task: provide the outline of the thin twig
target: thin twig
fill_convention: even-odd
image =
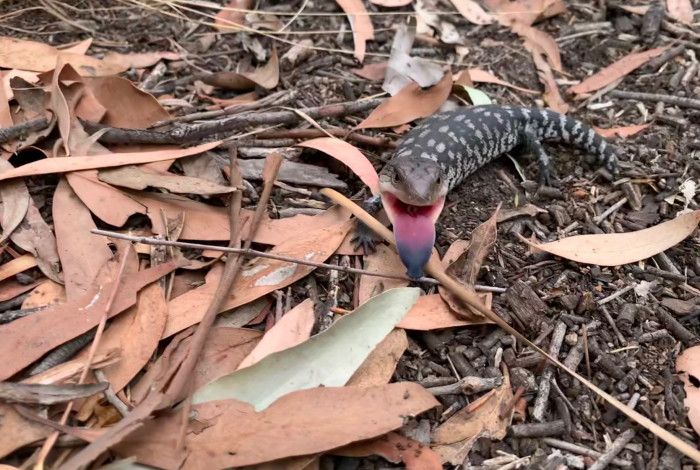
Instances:
[[[608,95],[615,98],[636,100],[643,101],[662,102],[676,106],[694,109],[700,109],[700,100],[691,98],[660,94],[637,92],[633,92],[618,90],[613,90],[608,93]]]
[[[127,235],[122,233],[98,229],[92,229],[90,233],[149,245],[157,245],[174,246],[185,248],[218,251],[239,254],[246,256],[272,259],[325,269],[340,271],[352,274],[360,274],[370,276],[381,277],[400,280],[411,281],[408,277],[399,275],[374,272],[362,269],[348,267],[325,263],[319,263],[282,255],[269,253],[251,249],[226,247],[204,244],[166,240],[149,237]],[[507,289],[499,287],[482,285],[477,284],[473,287],[480,292],[504,293]],[[423,277],[415,281],[417,282],[434,285],[439,285],[438,281],[429,277]]]

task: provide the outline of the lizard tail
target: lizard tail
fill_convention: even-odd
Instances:
[[[539,138],[547,140],[561,141],[582,149],[595,156],[599,164],[604,164],[606,168],[614,174],[618,173],[616,149],[591,127],[573,118],[549,110],[533,109],[530,112],[530,122]]]

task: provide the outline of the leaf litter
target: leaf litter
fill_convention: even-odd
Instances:
[[[48,127],[28,131],[2,145],[12,165],[2,169],[3,280],[0,296],[35,312],[1,326],[3,332],[23,339],[7,347],[4,380],[53,384],[74,383],[83,370],[88,349],[34,377],[25,373],[46,355],[84,337],[102,313],[111,281],[100,272],[115,247],[121,253],[125,242],[89,234],[92,228],[112,225],[122,233],[150,234],[169,239],[222,242],[230,240],[232,226],[240,225],[242,237],[267,247],[268,254],[361,267],[361,254],[348,246],[352,224],[347,211],[321,198],[310,180],[279,177],[280,184],[258,231],[249,228],[268,144],[255,136],[259,130],[273,134],[280,122],[263,120],[281,109],[293,109],[314,126],[298,125],[306,137],[273,143],[275,147],[303,147],[301,170],[349,168],[353,175],[341,189],[376,192],[376,162],[382,163],[399,134],[421,119],[459,102],[542,105],[567,113],[571,108],[558,91],[563,84],[579,97],[622,83],[634,86],[645,81],[638,70],[669,43],[665,41],[622,52],[611,66],[595,49],[584,60],[572,45],[591,43],[587,36],[561,40],[582,19],[560,1],[450,1],[471,24],[486,25],[496,20],[525,41],[502,44],[503,57],[482,55],[498,25],[474,29],[433,14],[432,2],[379,1],[330,4],[345,15],[331,28],[329,16],[308,20],[306,8],[252,11],[253,2],[233,1],[216,17],[216,27],[231,32],[231,20],[250,32],[197,38],[180,52],[116,52],[91,38],[73,41],[68,48],[5,37],[0,58],[7,126],[47,117]],[[77,427],[58,427],[94,442],[68,456],[68,466],[96,459],[106,448],[154,465],[216,468],[262,463],[278,457],[300,467],[324,454],[337,455],[354,448],[355,455],[376,455],[411,468],[437,468],[448,461],[460,466],[480,450],[476,435],[504,441],[514,388],[509,382],[467,404],[438,397],[444,409],[422,415],[421,423],[431,423],[433,437],[413,434],[403,418],[433,409],[439,403],[419,386],[391,381],[451,380],[464,375],[459,362],[442,362],[446,354],[463,353],[453,338],[433,352],[431,338],[447,335],[479,348],[492,320],[446,302],[430,284],[393,325],[381,310],[367,316],[367,325],[383,325],[359,354],[331,355],[343,379],[332,387],[278,392],[267,410],[258,412],[232,399],[193,405],[198,418],[184,421],[177,403],[197,389],[295,353],[338,329],[391,288],[405,289],[406,281],[364,274],[340,273],[268,258],[248,258],[221,307],[221,314],[193,371],[193,390],[182,389],[155,419],[148,418],[164,402],[154,394],[190,355],[193,328],[202,318],[221,278],[223,257],[216,252],[140,245],[128,268],[134,279],[121,289],[92,363],[129,407],[124,418],[97,393],[73,417],[98,426],[91,435]],[[693,175],[681,171],[683,185],[659,196],[669,208],[660,219],[645,197],[642,210],[633,209],[634,192],[667,190],[655,180],[677,164],[640,157],[630,177],[615,183],[634,211],[624,207],[599,225],[606,234],[588,235],[592,227],[577,225],[583,204],[611,205],[609,184],[569,175],[561,202],[530,201],[529,189],[514,191],[513,209],[503,208],[488,236],[446,214],[442,262],[469,287],[479,278],[507,286],[523,278],[549,306],[587,319],[597,313],[571,303],[582,290],[599,298],[625,284],[624,277],[608,282],[608,263],[654,275],[647,259],[670,271],[686,249],[694,250],[697,212]],[[641,107],[618,114],[614,100],[577,109],[605,135],[633,146],[670,129],[663,115],[651,125]],[[584,269],[569,265],[560,278],[557,259],[523,267],[515,236],[525,228],[541,239],[563,239],[541,247],[561,257],[588,264],[598,285],[589,285],[585,276],[573,285],[563,278]],[[238,160],[251,183],[233,189],[226,162],[195,171],[174,161],[209,153],[226,154],[222,139],[257,149],[259,161]],[[250,123],[178,145],[142,142],[138,138],[207,127],[208,115],[186,120],[194,109],[218,112],[221,124],[243,112]],[[0,414],[11,436],[0,440],[0,456],[45,438],[52,431],[2,404]],[[692,325],[695,271],[683,264],[684,285],[643,281],[646,291],[638,302],[653,306],[660,291],[663,306],[683,304]],[[383,83],[390,97],[366,112],[309,116],[307,108],[381,94],[381,83],[358,82],[351,74]],[[283,32],[295,40],[299,22],[341,31],[330,41],[321,34],[306,41],[297,61],[285,62]],[[364,255],[364,269],[373,274],[401,274],[401,264],[392,248],[382,244],[375,254]],[[504,339],[500,352],[482,350],[508,378],[512,349]],[[411,3],[419,22],[402,23],[383,13]],[[266,93],[279,89],[297,94],[279,107],[262,105]],[[263,439],[255,442],[234,438],[241,415]],[[687,2],[668,2],[669,16],[689,28]],[[487,305],[511,314],[509,294],[484,294]],[[135,142],[114,140],[114,131],[94,131],[102,126],[142,132]],[[349,405],[332,430],[324,427],[337,400]],[[353,348],[367,337],[322,346],[314,355],[323,356],[338,347]],[[696,388],[690,378],[685,383],[691,424],[697,428],[693,401]],[[228,78],[227,90],[202,87],[202,76]],[[244,198],[239,220],[229,224],[231,195]],[[480,215],[508,197],[492,198],[472,206]],[[235,110],[201,105],[199,99],[237,103]],[[542,96],[527,71],[534,64],[545,87]],[[430,361],[451,371],[438,377],[418,375],[413,371],[435,372]],[[302,358],[284,372],[302,373],[312,362]],[[191,68],[195,82],[173,82],[172,77]],[[261,387],[273,379],[263,375],[240,386]],[[683,55],[663,67],[693,67]],[[513,56],[510,47],[530,51],[533,60]],[[224,57],[212,44],[234,40]],[[328,118],[347,126],[346,134],[325,125]],[[591,425],[614,437],[615,429],[597,421]],[[639,330],[620,327],[625,337],[635,342]],[[563,73],[562,63],[584,63],[584,67]],[[518,419],[529,419],[520,400]],[[292,430],[282,438],[276,433],[282,425]],[[14,299],[28,290],[33,291],[25,302]],[[622,342],[620,357],[633,358]],[[690,370],[683,355],[678,372]],[[418,358],[414,345],[429,346]],[[333,130],[333,138],[312,131]],[[447,52],[455,48],[460,64]],[[602,70],[586,79],[586,70]]]

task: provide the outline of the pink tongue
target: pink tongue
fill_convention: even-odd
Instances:
[[[394,217],[393,224],[393,228],[399,254],[401,259],[408,270],[408,275],[415,278],[423,276],[423,267],[430,258],[435,241],[435,228],[433,220],[428,214],[422,215],[411,215],[397,211]]]

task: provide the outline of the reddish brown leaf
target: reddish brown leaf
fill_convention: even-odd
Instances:
[[[324,387],[294,392],[284,396],[257,414],[250,405],[233,400],[215,401],[192,406],[198,420],[190,422],[191,430],[185,434],[187,455],[178,454],[174,445],[181,423],[180,413],[175,412],[151,421],[116,446],[116,451],[123,455],[136,455],[140,463],[169,468],[183,462],[182,469],[219,469],[249,465],[288,457],[312,454],[325,451],[359,440],[369,439],[401,427],[406,416],[414,416],[438,405],[437,400],[420,386],[409,381],[376,387]]]
[[[532,55],[533,59],[538,70],[539,77],[544,87],[544,99],[546,104],[553,110],[564,115],[569,111],[569,106],[562,97],[549,64],[543,59],[539,53],[533,50]]]
[[[641,52],[629,54],[582,81],[582,82],[569,88],[568,92],[576,94],[580,94],[589,93],[598,90],[627,75],[643,65],[653,58],[658,56],[667,50],[671,46],[665,46]]]
[[[221,141],[216,141],[185,149],[169,148],[163,148],[154,151],[138,152],[110,153],[102,155],[82,156],[73,156],[69,158],[52,158],[36,161],[11,170],[0,173],[0,181],[19,177],[68,172],[91,169],[104,168],[126,165],[148,163],[180,158],[209,150],[219,145]]]
[[[693,22],[693,6],[690,0],[667,0],[667,8],[669,16],[674,19],[678,21],[687,25],[691,25]]]
[[[529,47],[527,47],[531,52],[536,51],[537,53],[544,54],[550,67],[557,71],[562,72],[562,65],[558,46],[553,37],[547,33],[538,29],[516,21],[510,28],[522,38]]]
[[[700,346],[695,346],[685,350],[677,359],[676,364],[676,371],[680,374],[683,381],[686,394],[684,403],[688,411],[688,418],[692,426],[698,435],[700,435],[700,386],[697,385],[700,381]]]
[[[18,296],[35,288],[39,285],[39,282],[36,282],[28,284],[21,284],[14,279],[9,279],[0,283],[0,302],[4,302],[12,299]]]
[[[46,306],[57,303],[65,302],[66,299],[64,286],[51,280],[46,280],[34,288],[34,289],[27,297],[22,304],[22,309],[27,309]]]
[[[462,319],[453,312],[439,294],[420,296],[416,303],[406,315],[397,325],[397,327],[411,330],[428,331],[430,330],[493,323],[484,317],[475,317],[469,320]]]
[[[315,321],[313,300],[306,299],[282,316],[272,328],[266,332],[260,341],[255,347],[243,360],[236,369],[241,369],[252,365],[269,355],[292,347],[305,341],[309,338]]]
[[[388,7],[399,7],[408,5],[414,0],[370,0],[370,3],[381,6]]]
[[[0,222],[3,231],[0,239],[0,243],[4,242],[17,228],[25,217],[29,207],[30,201],[30,197],[29,192],[24,182],[19,180],[0,183],[0,196],[2,199],[2,214]],[[0,157],[0,168],[4,171],[14,168],[9,162]]]
[[[450,0],[451,2],[463,17],[471,23],[478,25],[484,25],[491,24],[494,19],[489,13],[485,12],[481,6],[475,0]]]
[[[635,135],[651,126],[649,122],[648,124],[634,125],[619,127],[608,128],[606,129],[597,127],[593,127],[595,131],[605,138],[611,139],[617,137],[624,138],[629,137]]]
[[[49,307],[32,315],[21,318],[4,325],[0,325],[0,336],[4,337],[0,345],[0,355],[5,358],[0,364],[0,380],[7,379],[55,347],[95,327],[103,314],[108,297],[104,292],[109,292],[117,269],[116,262],[109,262],[101,272],[90,290],[81,298]],[[110,312],[110,316],[118,314],[136,302],[136,293],[144,286],[167,274],[177,267],[174,263],[169,263],[127,276],[120,283],[119,293]]]
[[[37,266],[37,262],[34,256],[27,254],[6,262],[0,266],[0,281],[7,279],[36,266]]]
[[[500,23],[509,26],[515,22],[519,22],[527,25],[531,25],[541,20],[562,14],[566,11],[566,3],[562,0],[485,0],[485,5],[491,10],[498,13],[494,15]]]
[[[4,86],[0,86],[0,127],[5,128],[12,127],[14,124],[11,111],[8,102],[10,98],[9,94]],[[0,78],[2,75],[0,72]]]
[[[72,190],[65,179],[61,178],[54,194],[52,210],[58,252],[64,274],[67,299],[72,300],[82,297],[92,285],[97,274],[105,263],[112,258],[112,252],[109,246],[109,241],[104,237],[95,236],[89,232],[96,227],[89,211]]]
[[[357,127],[358,129],[371,128],[393,127],[410,122],[416,119],[429,116],[439,109],[447,99],[451,91],[452,83],[452,74],[448,71],[440,82],[431,88],[424,90],[414,83],[407,85],[397,94],[381,104],[364,120]]]
[[[379,193],[379,184],[378,175],[372,164],[359,149],[351,144],[338,138],[330,137],[322,137],[299,143],[299,146],[316,149],[321,151],[333,157],[346,165],[370,188],[371,192],[375,195]]]
[[[387,69],[387,62],[379,62],[375,63],[371,63],[365,64],[362,68],[356,69],[351,69],[352,72],[359,76],[368,80],[377,81],[383,80],[385,76]]]
[[[247,269],[240,274],[231,290],[235,294],[229,297],[222,310],[230,309],[247,303],[277,289],[285,287],[313,271],[313,267],[269,259],[256,258],[249,262]],[[346,219],[338,224],[313,231],[305,231],[272,249],[270,253],[278,253],[309,261],[322,262],[333,254],[351,227],[351,222]],[[221,266],[215,266],[208,274],[206,284],[190,291],[169,302],[169,316],[164,337],[170,336],[200,321],[205,311],[208,301],[215,290],[221,271]]]
[[[397,253],[393,248],[381,244],[376,247],[376,251],[364,257],[364,269],[371,272],[392,275],[405,276],[406,268],[402,263]],[[395,279],[375,276],[368,276],[362,275],[360,279],[357,295],[357,302],[359,306],[364,303],[372,297],[392,288],[408,286],[409,282],[406,280]]]
[[[371,20],[361,0],[335,0],[346,14],[352,28],[355,48],[355,57],[361,64],[364,59],[366,48],[366,41],[374,39],[374,29]]]
[[[10,239],[18,246],[36,257],[37,265],[46,276],[56,282],[62,282],[60,271],[60,265],[55,238],[51,229],[43,219],[39,211],[30,197],[30,204],[24,219],[18,228],[10,235]]]
[[[150,67],[162,60],[176,61],[182,58],[180,53],[168,51],[150,51],[152,52],[132,53],[123,54],[116,52],[110,52],[106,54],[103,59],[106,62],[116,63],[123,67],[140,69]]]
[[[337,455],[351,457],[365,457],[373,455],[379,455],[390,462],[397,463],[403,462],[406,466],[406,470],[439,470],[443,468],[442,461],[439,455],[434,452],[431,448],[395,432],[391,432],[386,435],[376,439],[355,444],[332,451],[332,454]]]
[[[3,431],[0,435],[0,458],[3,458],[16,450],[26,445],[44,438],[50,434],[51,430],[49,427],[45,426],[26,420],[16,412],[13,406],[4,403],[0,403],[0,421],[2,424]]]
[[[254,70],[242,72],[219,72],[208,75],[202,78],[202,82],[216,87],[239,91],[252,90],[257,85],[267,89],[272,89],[276,87],[279,81],[279,63],[277,53],[275,48],[273,48],[270,60],[264,65]]]

